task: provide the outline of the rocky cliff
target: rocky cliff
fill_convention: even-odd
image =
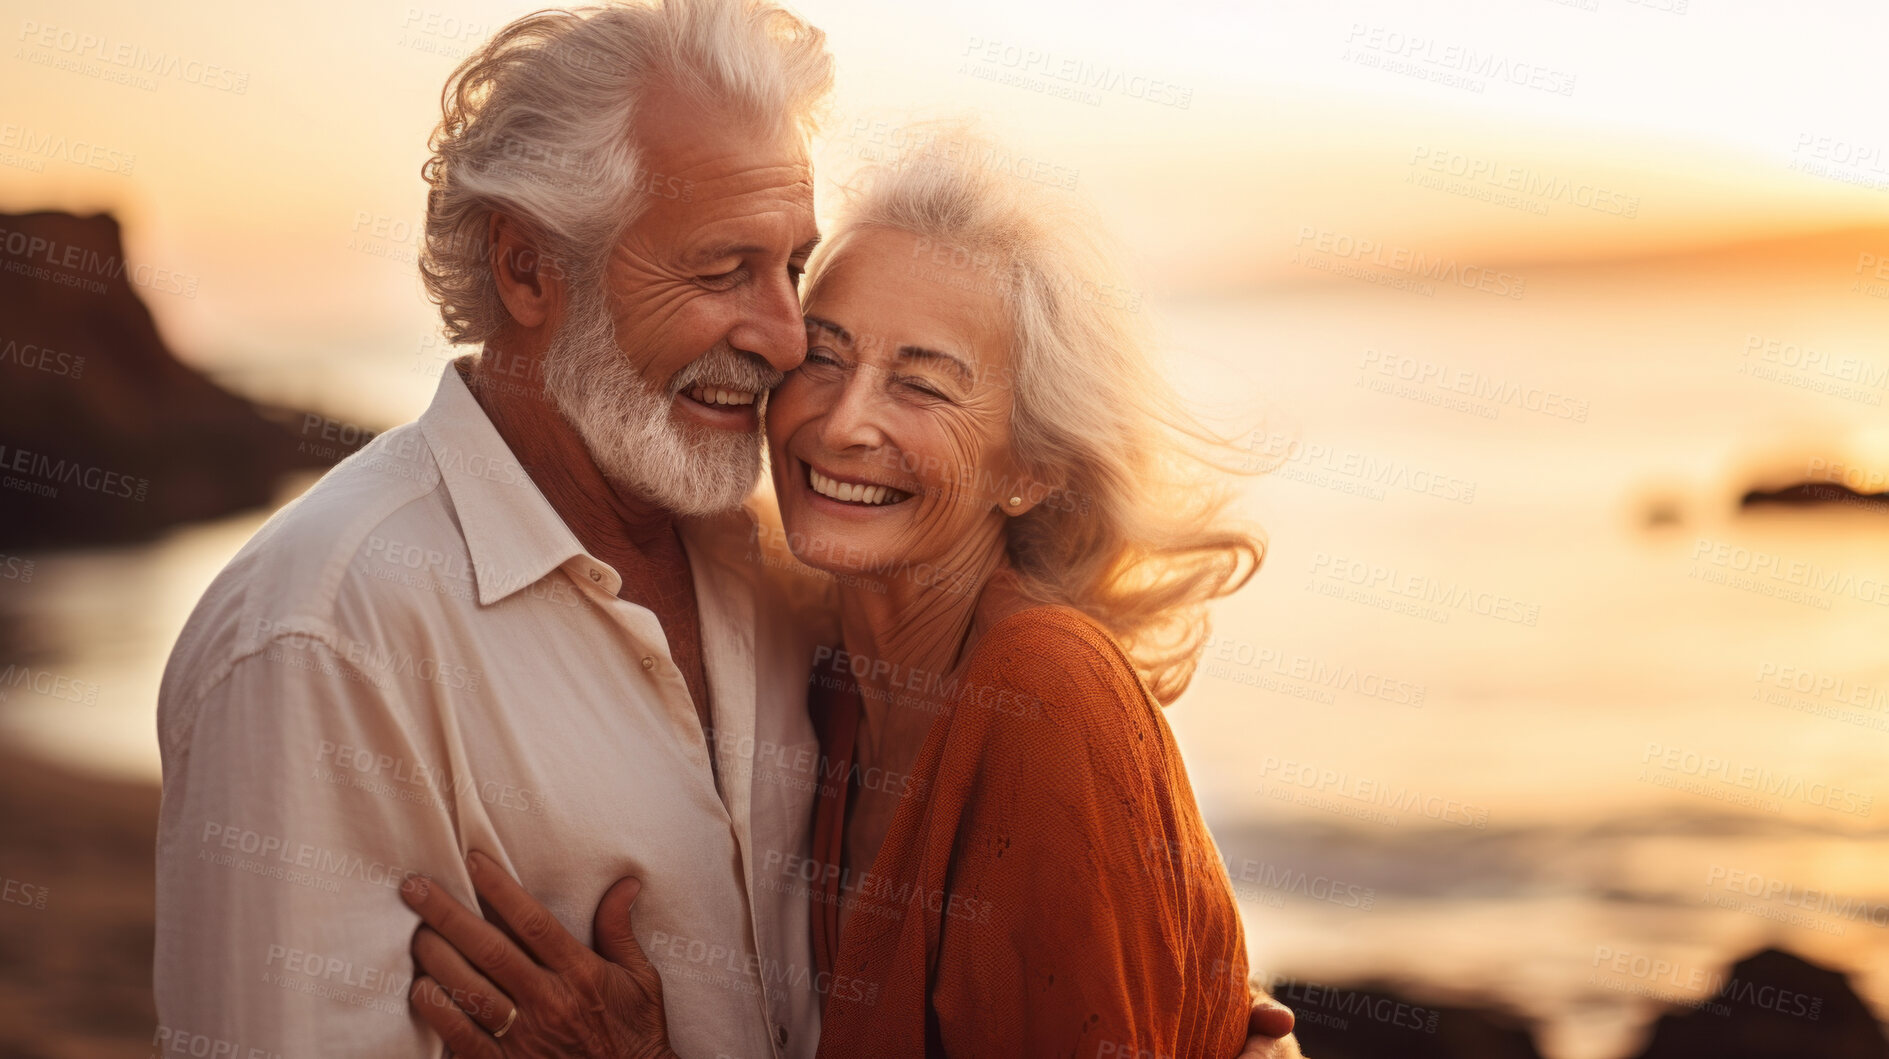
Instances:
[[[270,502],[283,473],[332,463],[332,456],[300,443],[291,424],[300,418],[266,410],[224,390],[173,356],[160,335],[144,299],[154,295],[195,297],[195,278],[126,259],[118,223],[110,215],[0,214],[0,548],[52,547],[142,539],[177,523],[223,515]]]

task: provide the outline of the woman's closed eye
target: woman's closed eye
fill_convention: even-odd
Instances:
[[[924,378],[912,376],[900,376],[893,379],[894,383],[911,392],[930,400],[949,401],[950,399],[939,387]]]
[[[847,366],[836,354],[826,348],[817,346],[809,349],[801,364],[795,371],[806,376],[817,378],[833,378],[844,372]]]

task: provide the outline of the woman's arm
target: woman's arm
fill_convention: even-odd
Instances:
[[[595,953],[573,937],[496,862],[475,851],[466,858],[475,889],[501,926],[495,926],[420,876],[407,879],[401,896],[425,921],[412,940],[416,969],[409,1003],[457,1056],[484,1059],[586,1056],[595,1059],[675,1059],[667,1040],[660,975],[646,959],[632,932],[631,908],[641,886],[634,878],[620,879],[601,899],[594,922]]]

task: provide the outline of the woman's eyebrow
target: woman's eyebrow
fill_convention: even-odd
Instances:
[[[899,348],[897,352],[901,359],[934,361],[944,361],[952,366],[965,382],[972,382],[975,378],[975,374],[967,364],[959,357],[942,351],[916,346],[907,345]]]
[[[843,346],[849,347],[853,345],[853,337],[851,333],[839,325],[823,318],[806,313],[803,318],[808,326],[831,333],[838,342]]]
[[[977,375],[962,358],[943,351],[915,345],[906,345],[898,348],[897,355],[902,360],[933,361],[946,363],[967,383],[973,382]],[[855,341],[852,333],[837,323],[812,314],[804,314],[803,319],[809,327],[829,333],[844,347],[851,348]]]

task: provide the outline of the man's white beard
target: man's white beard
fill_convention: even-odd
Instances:
[[[762,436],[678,423],[671,418],[676,394],[701,383],[760,393],[759,405],[781,376],[754,356],[738,353],[723,342],[679,371],[664,394],[645,382],[617,345],[614,324],[600,291],[575,294],[566,318],[545,354],[544,387],[549,399],[580,436],[597,467],[613,486],[654,502],[678,516],[701,516],[738,508],[753,491],[761,468]]]

